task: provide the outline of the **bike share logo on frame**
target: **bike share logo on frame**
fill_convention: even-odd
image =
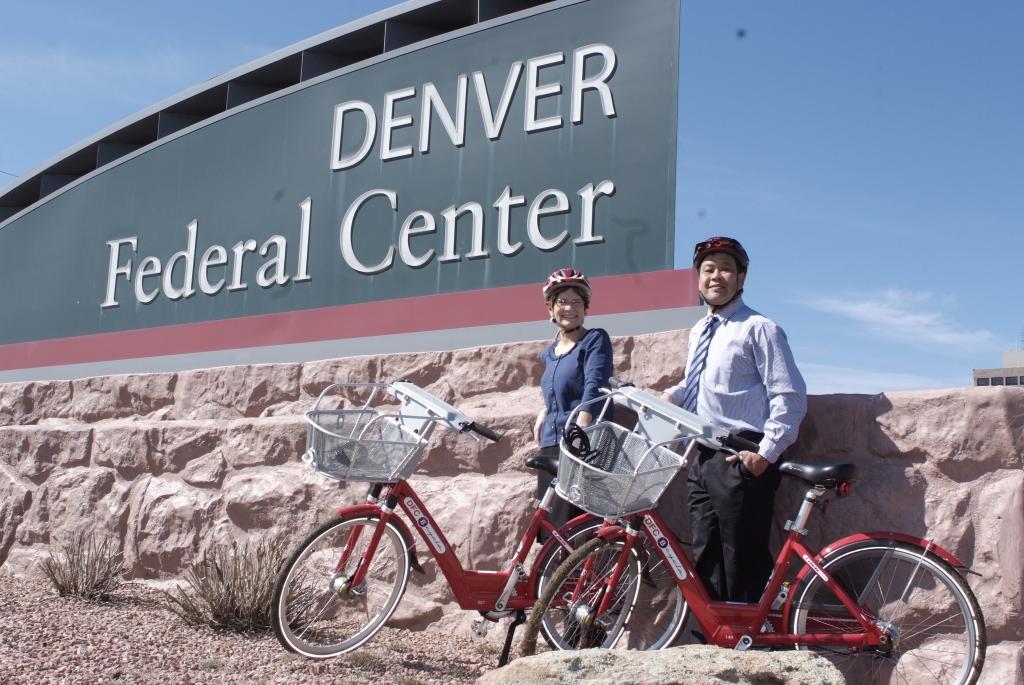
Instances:
[[[415,503],[411,497],[406,497],[404,502],[414,520],[422,529],[434,548],[439,554],[443,554],[447,550],[439,536],[427,518]]]
[[[807,554],[802,555],[802,560],[810,567],[813,572],[817,575],[825,582],[829,582],[829,578],[827,574],[818,566],[814,562]]]
[[[662,532],[660,528],[649,515],[644,515],[644,521],[658,547],[662,549],[668,562],[675,576],[680,580],[684,580],[687,576],[685,569],[669,543],[668,539]]]

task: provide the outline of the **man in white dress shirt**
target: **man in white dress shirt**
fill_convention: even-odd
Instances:
[[[778,462],[785,449],[795,441],[800,423],[806,411],[806,387],[794,361],[786,336],[777,324],[746,306],[741,297],[750,259],[741,244],[732,238],[714,237],[696,244],[693,263],[698,273],[698,287],[709,313],[691,329],[685,378],[679,384],[665,391],[664,398],[692,411],[713,424],[758,444],[758,452],[744,451],[735,456],[702,448],[687,470],[688,500],[696,568],[713,598],[730,601],[758,601],[773,567],[769,541],[775,493],[779,483]]]

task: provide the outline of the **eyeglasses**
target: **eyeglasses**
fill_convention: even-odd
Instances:
[[[583,301],[579,299],[567,300],[559,298],[554,301],[555,306],[560,308],[567,309],[571,308],[572,309],[578,308],[583,306]]]

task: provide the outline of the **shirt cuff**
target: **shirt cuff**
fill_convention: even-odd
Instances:
[[[680,384],[667,389],[664,393],[668,394],[673,404],[680,406],[684,395],[684,385]]]
[[[765,437],[759,444],[758,454],[772,464],[776,463],[782,451],[778,447],[775,442]]]

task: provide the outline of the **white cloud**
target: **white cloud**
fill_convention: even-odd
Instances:
[[[931,389],[966,386],[970,378],[958,379],[944,379],[905,373],[898,373],[812,363],[800,363],[799,367],[805,379],[810,394],[850,393],[859,394],[874,394],[893,391]]]
[[[948,306],[952,303],[946,297],[942,303],[930,293],[891,290],[880,293],[868,294],[864,293],[840,296],[819,296],[802,303],[815,310],[836,315],[864,324],[869,333],[877,337],[917,346],[946,347],[962,350],[966,348],[991,347],[996,343],[996,336],[988,330],[975,330],[959,327],[938,309],[942,305]]]

